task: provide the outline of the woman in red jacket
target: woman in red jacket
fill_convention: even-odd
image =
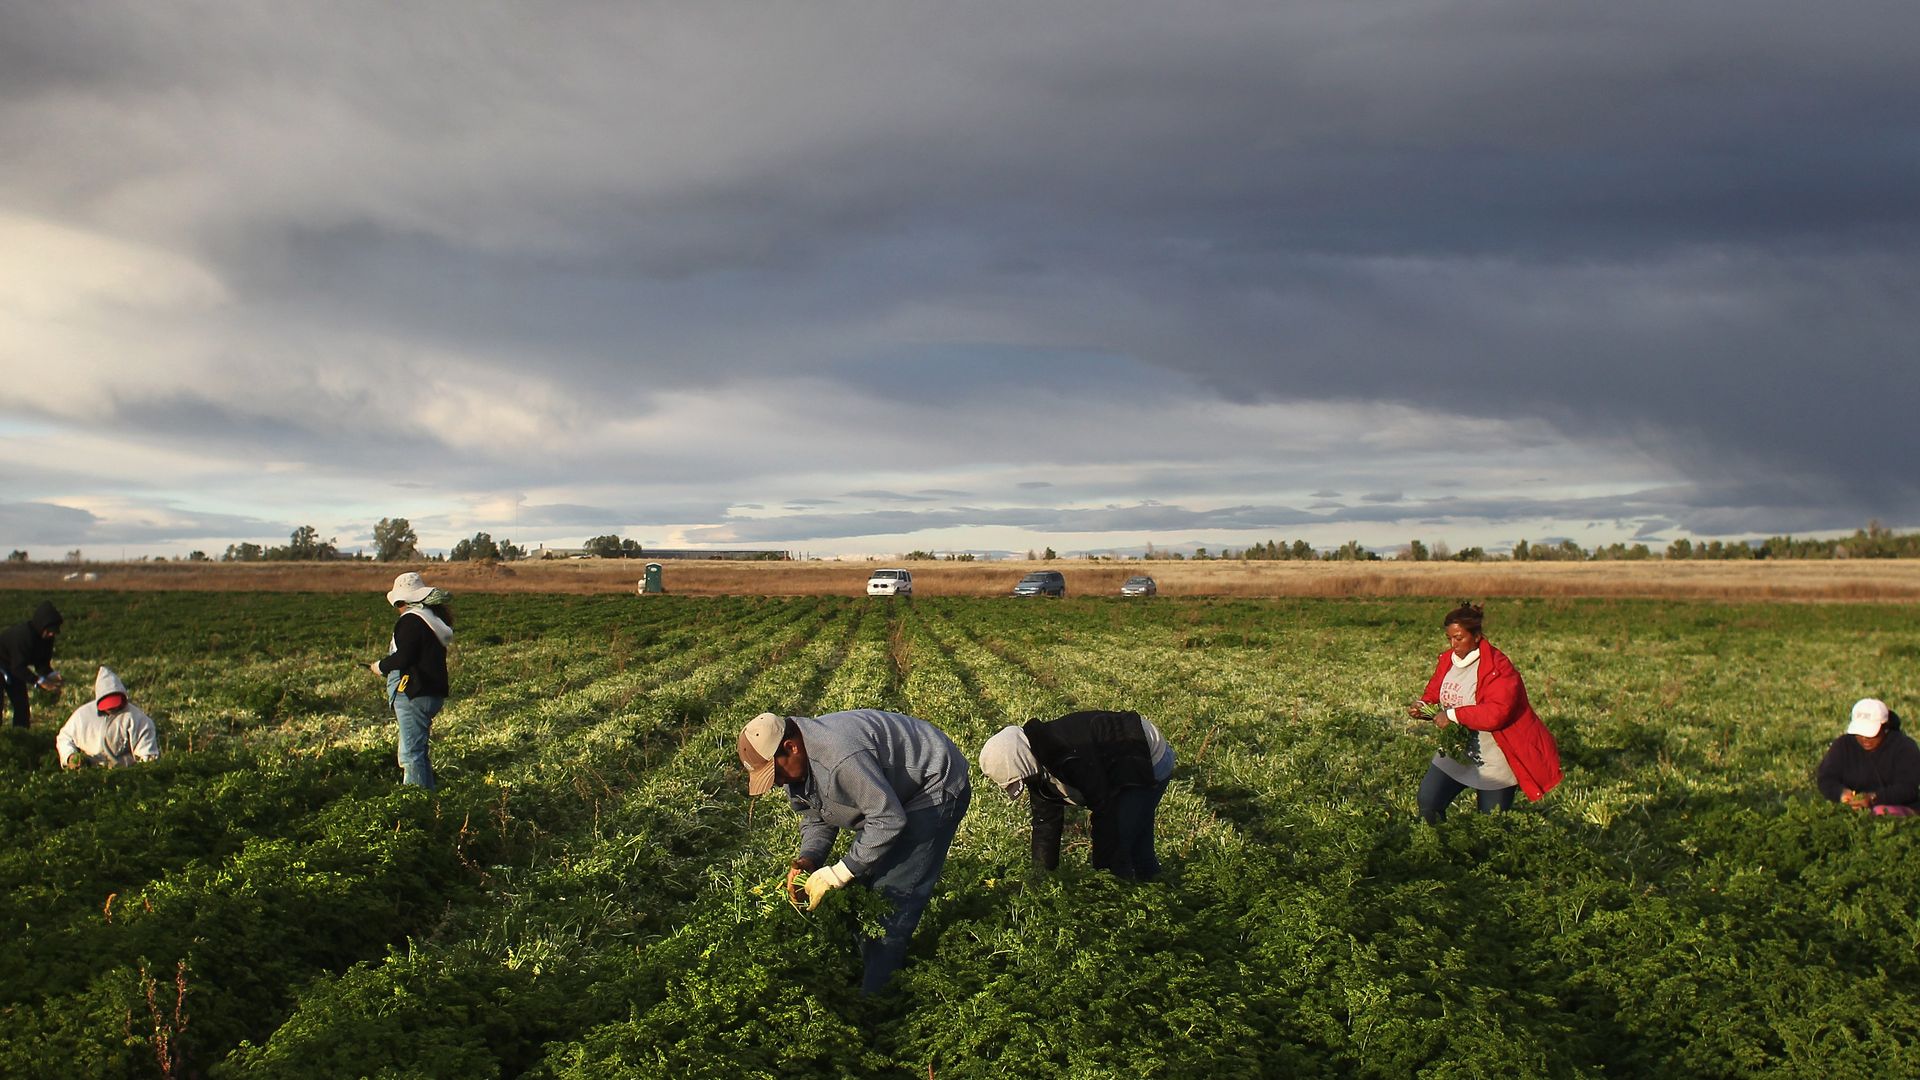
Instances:
[[[1442,620],[1450,648],[1441,653],[1437,668],[1420,701],[1442,707],[1432,720],[1439,728],[1455,722],[1475,731],[1477,761],[1461,762],[1437,752],[1419,789],[1418,804],[1421,817],[1430,824],[1442,820],[1447,806],[1465,789],[1475,788],[1481,813],[1509,809],[1517,789],[1536,802],[1559,783],[1562,777],[1556,745],[1549,731],[1529,704],[1524,684],[1508,658],[1482,636],[1483,607],[1464,601]],[[1418,705],[1409,705],[1409,714],[1420,719],[1427,715]]]

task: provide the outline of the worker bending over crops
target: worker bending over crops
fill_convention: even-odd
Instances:
[[[1081,711],[1052,720],[1031,720],[1023,726],[1007,726],[988,740],[980,754],[981,771],[1011,798],[1030,792],[1033,859],[1048,871],[1057,868],[1066,805],[1085,806],[1089,811],[1092,836],[1091,865],[1127,880],[1151,880],[1161,868],[1154,849],[1155,814],[1174,768],[1174,751],[1157,727],[1134,712]]]
[[[1909,816],[1920,812],[1920,745],[1899,729],[1898,717],[1879,699],[1867,698],[1855,703],[1846,731],[1832,743],[1816,770],[1817,787],[1826,798],[1878,815]]]
[[[908,943],[944,866],[950,845],[971,799],[968,763],[954,743],[933,724],[904,714],[862,708],[812,717],[786,717],[764,712],[745,725],[738,739],[739,758],[748,772],[749,796],[765,795],[777,783],[785,785],[791,807],[801,815],[801,844],[788,875],[786,886],[796,904],[803,888],[811,911],[831,890],[860,880],[891,903],[881,937],[864,942],[863,993],[877,994],[904,962]],[[853,829],[856,838],[837,863],[824,866],[840,829]]]
[[[113,670],[101,665],[96,676],[93,700],[75,710],[58,733],[55,743],[64,768],[77,768],[90,766],[119,767],[156,760],[161,754],[154,721],[142,710],[132,704],[125,684]]]
[[[1464,600],[1442,619],[1448,646],[1439,656],[1437,668],[1420,698],[1409,707],[1409,716],[1431,720],[1438,728],[1457,723],[1475,732],[1474,749],[1467,763],[1437,752],[1420,786],[1417,800],[1420,816],[1430,824],[1442,820],[1448,805],[1465,789],[1475,788],[1480,812],[1503,811],[1511,806],[1516,790],[1523,790],[1530,800],[1538,800],[1559,783],[1562,773],[1555,740],[1531,707],[1523,681],[1508,657],[1483,637],[1483,607]]]
[[[29,727],[31,710],[28,692],[30,686],[56,695],[63,685],[60,674],[51,667],[54,644],[64,618],[50,601],[42,601],[29,618],[0,633],[0,677],[5,683],[14,726]]]

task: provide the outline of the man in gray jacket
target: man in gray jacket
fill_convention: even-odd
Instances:
[[[892,903],[892,912],[882,920],[883,935],[864,944],[863,993],[877,993],[904,962],[908,941],[925,908],[971,796],[968,762],[950,739],[935,726],[909,715],[863,708],[811,718],[759,714],[743,728],[738,741],[739,756],[749,775],[749,796],[765,795],[778,783],[786,786],[791,807],[802,816],[801,845],[788,876],[788,892],[796,901],[803,886],[812,909],[832,890],[859,879]],[[841,828],[854,830],[856,837],[839,862],[823,866]]]

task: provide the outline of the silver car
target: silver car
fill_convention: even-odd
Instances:
[[[1125,596],[1157,596],[1157,586],[1153,578],[1142,575],[1131,577],[1124,582],[1120,589],[1120,595]]]

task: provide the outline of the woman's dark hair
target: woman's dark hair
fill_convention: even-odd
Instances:
[[[1475,604],[1469,600],[1461,600],[1459,605],[1447,614],[1443,620],[1442,626],[1458,625],[1477,635],[1482,633],[1484,614],[1483,606]]]
[[[427,605],[427,610],[431,612],[449,627],[453,626],[454,622],[449,603],[439,604]]]

